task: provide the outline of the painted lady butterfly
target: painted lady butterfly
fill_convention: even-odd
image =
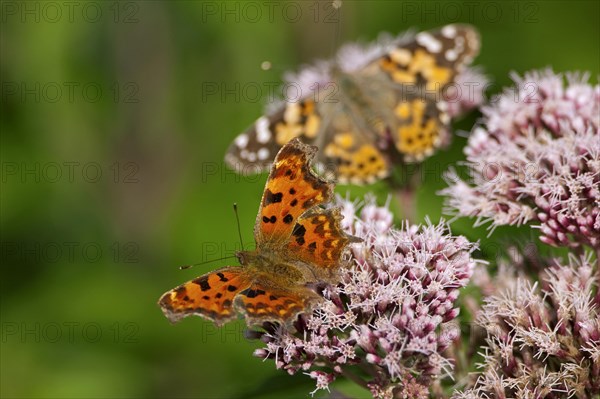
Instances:
[[[447,140],[450,118],[447,112],[447,103],[442,100],[444,91],[453,84],[456,76],[478,53],[480,42],[478,33],[472,25],[446,25],[438,30],[418,33],[407,39],[397,39],[386,45],[377,44],[358,52],[349,47],[341,49],[335,62],[322,63],[314,71],[309,71],[299,78],[305,80],[306,95],[295,101],[288,100],[274,112],[258,119],[253,126],[234,140],[225,157],[227,164],[238,172],[267,170],[279,148],[296,136],[306,143],[317,145],[321,150],[316,157],[323,171],[335,173],[340,183],[364,184],[371,183],[388,176],[394,164],[421,160],[430,155]]]

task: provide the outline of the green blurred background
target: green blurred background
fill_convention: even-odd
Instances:
[[[340,15],[332,14],[329,2],[201,2],[197,1],[1,2],[1,71],[2,87],[1,126],[2,185],[1,200],[2,281],[1,396],[6,398],[261,397],[306,397],[315,385],[306,375],[288,376],[251,355],[260,344],[243,339],[243,323],[233,323],[220,330],[200,318],[187,319],[175,326],[169,324],[155,303],[163,292],[226,261],[179,272],[178,265],[229,255],[239,247],[232,203],[239,203],[242,232],[246,243],[252,241],[252,226],[266,176],[240,178],[224,168],[221,162],[228,143],[261,114],[269,85],[279,81],[283,71],[318,58],[329,57],[343,41],[372,40],[382,31],[397,33],[410,28],[429,29],[451,22],[470,22],[480,28],[483,44],[478,63],[495,83],[490,94],[510,82],[508,73],[552,66],[556,71],[589,70],[595,82],[600,71],[600,9],[597,1],[452,2],[344,1]],[[451,147],[426,162],[424,184],[419,191],[418,216],[439,220],[443,200],[434,193],[444,186],[440,172],[461,158],[466,138],[457,136]],[[485,228],[472,229],[470,220],[460,220],[453,225],[454,231],[482,241],[493,251],[512,230],[499,228],[489,239]],[[357,398],[369,395],[342,382],[332,386]],[[469,130],[478,115],[474,114],[458,122],[456,129]],[[387,194],[384,184],[371,187],[383,202]],[[265,72],[259,66],[269,60],[274,68]],[[207,83],[219,87],[216,94],[207,93]]]

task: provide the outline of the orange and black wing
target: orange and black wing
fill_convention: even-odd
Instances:
[[[227,267],[206,274],[188,282],[165,293],[159,300],[159,305],[168,319],[174,323],[187,316],[196,315],[210,320],[219,326],[237,317],[233,305],[235,297],[238,293],[248,288],[251,282],[244,269],[239,267]]]
[[[318,148],[301,143],[298,139],[294,139],[282,147],[274,161],[266,185],[257,217],[254,233],[258,248],[275,248],[282,247],[290,237],[297,220],[304,212],[313,207],[330,201],[333,194],[333,183],[328,182],[316,175],[309,166]]]
[[[322,300],[317,294],[308,288],[300,286],[291,287],[287,289],[275,289],[271,288],[266,284],[256,283],[240,293],[236,298],[234,306],[241,313],[245,314],[246,320],[248,325],[257,325],[267,321],[281,322],[290,324],[295,320],[297,315],[304,312],[310,312],[315,304]]]
[[[286,247],[288,256],[298,261],[308,264],[316,280],[334,281],[337,276],[337,271],[342,265],[344,252],[348,244],[361,241],[356,237],[347,235],[342,229],[340,224],[342,217],[339,208],[324,209],[320,208],[314,208],[299,218],[293,230],[292,235]]]

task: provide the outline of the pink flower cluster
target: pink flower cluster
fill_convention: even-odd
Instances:
[[[363,205],[339,199],[345,216],[343,223],[346,231],[362,239],[363,243],[353,244],[350,259],[351,267],[341,271],[341,284],[324,288],[323,293],[325,299],[311,314],[300,317],[293,332],[277,325],[265,325],[265,331],[255,333],[267,346],[255,351],[256,356],[275,360],[276,367],[287,371],[291,374],[301,371],[316,380],[317,389],[328,389],[329,384],[340,374],[360,383],[376,397],[388,398],[397,397],[416,398],[429,396],[429,383],[451,371],[452,361],[442,354],[460,335],[458,327],[453,321],[460,311],[455,304],[460,289],[468,283],[476,262],[471,256],[476,246],[463,237],[449,235],[446,224],[420,226],[406,225],[399,229],[392,227],[393,216],[387,207],[378,207],[372,198],[368,198]],[[360,208],[360,217],[354,214]]]
[[[516,87],[507,89],[488,106],[482,108],[484,116],[483,124],[474,130],[465,149],[470,179],[462,180],[454,170],[448,173],[449,188],[442,191],[448,198],[446,204],[449,212],[462,216],[477,217],[476,225],[492,221],[492,226],[520,224],[532,222],[541,230],[541,240],[548,245],[574,247],[584,245],[600,247],[600,86],[591,86],[586,75],[568,74],[566,78],[548,71],[527,73],[524,78],[515,77]]]
[[[479,366],[481,373],[473,388],[455,394],[452,399],[499,398],[593,398],[600,394],[600,295],[598,291],[600,276],[591,256],[572,257],[566,265],[561,265],[556,261],[542,273],[541,289],[527,277],[504,274],[503,289],[487,299],[477,319],[477,324],[487,332],[486,345],[483,351],[483,361]]]

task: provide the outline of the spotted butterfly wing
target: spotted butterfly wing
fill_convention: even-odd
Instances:
[[[339,183],[365,184],[386,177],[389,172],[389,162],[382,153],[377,139],[382,120],[392,118],[391,112],[385,115],[385,108],[374,107],[369,104],[357,105],[357,100],[349,102],[335,86],[329,86],[318,93],[316,101],[313,97],[284,105],[284,109],[269,118],[262,116],[252,128],[238,137],[226,154],[226,163],[239,172],[266,170],[271,162],[267,155],[277,151],[277,148],[295,138],[300,138],[304,143],[313,144],[323,149],[315,155],[320,169],[330,176],[334,176]],[[356,84],[353,79],[344,83],[348,86]]]
[[[305,287],[281,288],[274,288],[271,282],[264,283],[258,282],[250,287],[242,291],[236,296],[234,306],[239,313],[244,314],[248,325],[259,325],[265,322],[282,321],[288,324],[294,321],[298,314],[311,310],[313,306],[322,299],[313,291]]]
[[[259,251],[273,250],[283,259],[294,259],[296,264],[308,265],[308,273],[303,273],[308,281],[331,281],[340,267],[343,251],[349,243],[356,242],[356,238],[345,234],[340,225],[342,217],[338,208],[323,209],[320,205],[330,201],[333,195],[333,184],[317,176],[310,167],[311,161],[317,152],[317,147],[306,145],[296,138],[283,147],[273,163],[260,206],[255,226],[255,239]]]
[[[444,91],[453,83],[456,76],[465,66],[470,63],[479,51],[480,41],[477,31],[472,26],[455,24],[446,26],[438,30],[430,32],[421,32],[415,35],[414,40],[398,45],[370,64],[365,70],[383,70],[390,80],[389,87],[393,87],[396,99],[393,105],[394,122],[388,126],[388,132],[398,152],[404,155],[406,160],[420,160],[432,154],[434,149],[444,142],[442,133],[449,130],[450,117],[446,112],[447,104],[443,99]]]
[[[233,307],[236,295],[251,286],[252,278],[245,269],[238,267],[227,267],[206,274],[183,284],[165,293],[159,300],[159,305],[168,319],[173,323],[191,315],[196,315],[212,321],[219,326],[238,317]]]
[[[270,174],[268,178],[255,224],[255,240],[259,249],[281,249],[290,238],[299,217],[311,208],[330,201],[333,195],[333,184],[326,181],[317,176],[310,168],[310,163],[317,151],[316,147],[304,144],[295,138],[281,149],[272,165]]]
[[[403,40],[389,47],[381,54],[374,57],[362,67],[349,71],[333,66],[330,72],[330,84],[321,85],[319,90],[300,100],[286,103],[275,113],[259,118],[253,126],[237,138],[227,151],[226,162],[236,170],[242,172],[266,170],[277,149],[296,136],[306,143],[317,145],[322,150],[316,157],[324,169],[335,174],[340,183],[366,184],[387,177],[393,165],[406,161],[421,160],[446,141],[449,121],[442,95],[445,88],[452,84],[457,73],[474,58],[479,48],[479,38],[475,29],[467,25],[448,25],[437,31],[417,33],[411,40]]]

